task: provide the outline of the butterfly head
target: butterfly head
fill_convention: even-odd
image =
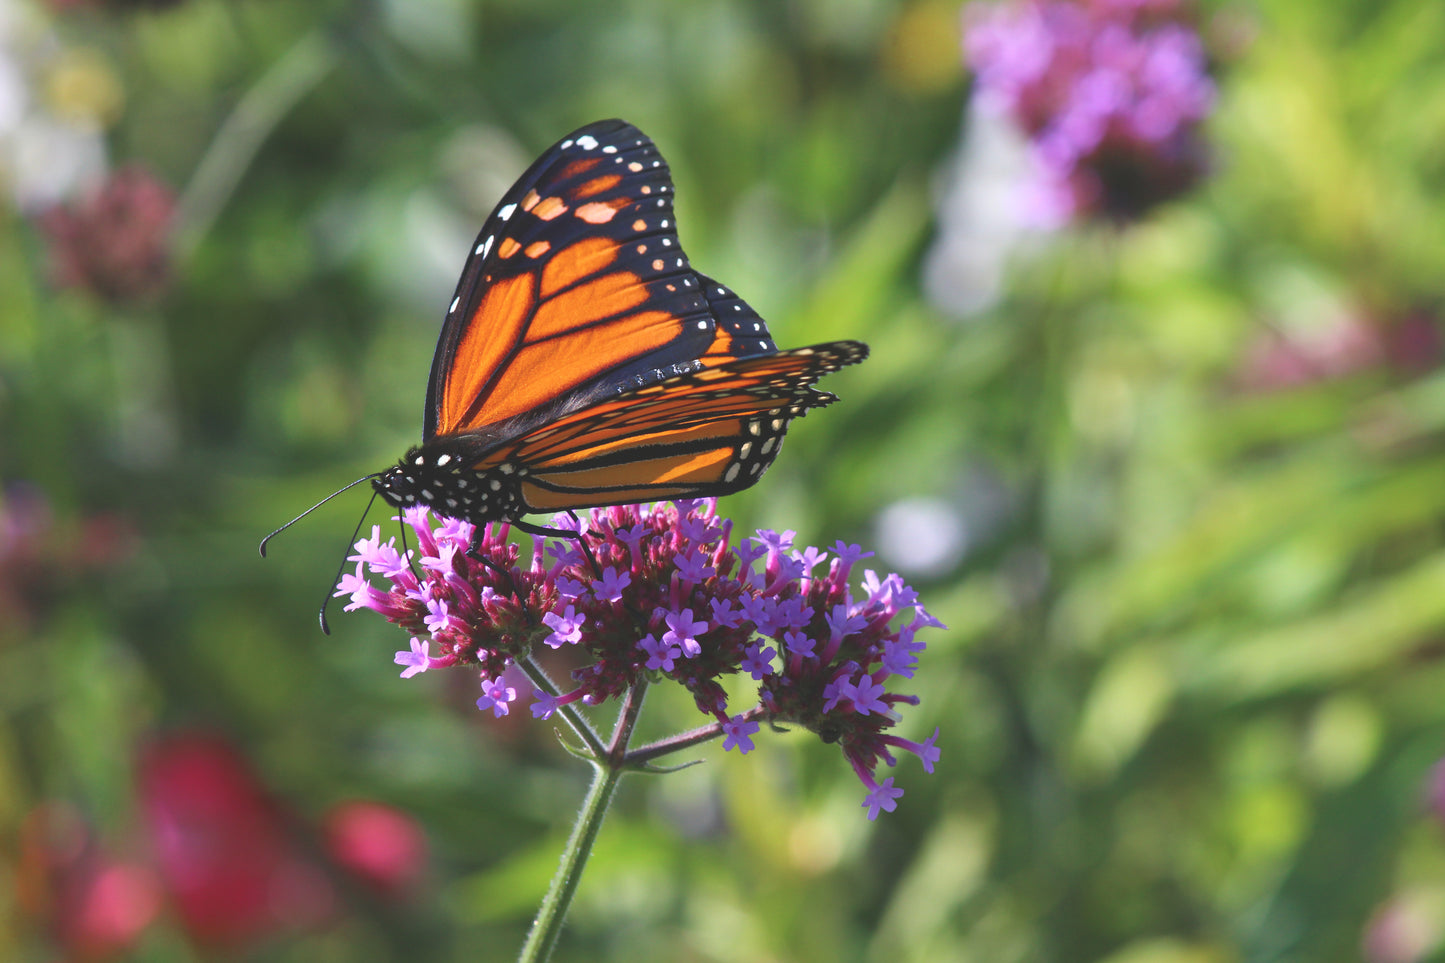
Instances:
[[[402,510],[422,506],[429,508],[436,514],[481,523],[518,518],[525,510],[521,505],[516,483],[507,470],[476,471],[459,452],[430,445],[410,449],[396,465],[375,477],[372,482],[373,488],[384,501]]]

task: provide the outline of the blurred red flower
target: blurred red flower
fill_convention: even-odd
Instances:
[[[22,822],[19,834],[16,873],[17,903],[27,916],[41,923],[70,960],[92,963],[122,957],[156,916],[161,904],[160,888],[154,874],[144,866],[115,858],[100,849],[90,825],[73,807],[56,801],[35,807]]]
[[[152,300],[164,292],[170,280],[171,254],[170,229],[175,207],[173,191],[145,170],[133,167],[114,172],[106,181],[77,201],[53,207],[39,216],[39,226],[49,241],[53,281],[57,286],[83,289],[111,303],[122,304]]]

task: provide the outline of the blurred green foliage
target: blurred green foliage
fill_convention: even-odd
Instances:
[[[909,735],[942,729],[943,762],[931,778],[904,761],[899,811],[865,822],[859,785],[837,752],[805,734],[767,735],[745,760],[709,748],[703,767],[623,785],[558,953],[559,960],[1095,961],[1161,963],[1438,959],[1445,930],[1445,850],[1424,789],[1445,744],[1445,369],[1440,366],[1445,239],[1445,8],[1431,0],[1278,0],[1206,5],[1198,12],[1220,85],[1209,182],[1126,230],[1077,227],[1014,260],[1003,299],[964,321],[929,304],[918,281],[943,171],[965,137],[957,4],[935,0],[252,2],[196,0],[154,10],[9,2],[43,38],[25,66],[35,98],[56,114],[90,109],[116,166],[141,162],[181,195],[174,281],[159,302],[119,307],[54,287],[32,208],[5,207],[0,225],[0,477],[41,490],[54,516],[47,558],[0,571],[21,593],[0,631],[0,843],[11,862],[22,818],[46,800],[71,800],[107,847],[137,848],[132,760],[151,732],[202,725],[232,734],[275,793],[306,820],[349,797],[389,801],[424,825],[434,863],[423,894],[399,913],[347,912],[331,927],[265,942],[249,958],[270,960],[509,959],[550,876],[585,777],[543,724],[482,719],[469,676],[396,681],[389,655],[406,641],[377,618],[333,615],[333,635],[317,633],[313,616],[364,498],[338,498],[255,557],[257,537],[345,481],[388,464],[415,439],[434,336],[468,242],[496,198],[537,152],[580,123],[621,115],[652,135],[672,165],[683,241],[696,264],[744,292],[784,346],[845,337],[872,343],[870,361],[828,379],[842,403],[793,427],[784,456],[755,489],[723,502],[742,527],[795,528],[806,542],[873,541],[874,519],[901,498],[941,499],[977,530],[951,568],[909,576],[949,629],[928,639]],[[42,927],[17,906],[22,879],[0,880],[0,957],[48,960]],[[104,565],[80,562],[87,519],[120,519],[126,547]],[[166,962],[204,958],[164,916],[133,957]],[[654,692],[645,726],[661,734],[694,724],[687,698]],[[1005,493],[973,518],[980,476]]]

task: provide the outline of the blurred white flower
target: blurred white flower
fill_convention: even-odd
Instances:
[[[104,142],[98,130],[65,122],[44,113],[35,113],[26,117],[5,141],[4,177],[14,202],[21,210],[32,211],[47,208],[74,194],[83,186],[100,183],[108,169]]]
[[[1049,221],[1040,214],[1049,207],[1037,196],[1043,181],[1023,136],[1003,115],[978,108],[973,100],[966,115],[964,139],[944,178],[938,213],[938,233],[923,263],[923,284],[929,300],[944,313],[964,319],[987,310],[1001,297],[1008,265],[1020,252],[1036,247]]]
[[[105,143],[99,125],[82,117],[63,117],[51,110],[37,93],[41,76],[63,52],[59,44],[35,7],[12,0],[0,0],[0,188],[21,210],[32,211],[46,208],[75,193],[79,187],[98,182],[107,170]]]
[[[919,497],[902,499],[887,506],[879,514],[875,523],[875,539],[881,558],[891,567],[908,576],[934,577],[947,573],[960,561],[969,545],[969,536],[964,519],[955,506],[941,499]]]

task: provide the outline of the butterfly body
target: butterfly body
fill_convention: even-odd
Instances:
[[[429,381],[422,443],[372,482],[379,496],[396,507],[426,505],[438,514],[481,523],[601,505],[726,494],[751,486],[774,460],[790,420],[836,399],[812,386],[825,374],[866,358],[867,346],[851,340],[780,352],[759,315],[729,289],[692,269],[675,233],[668,168],[651,141],[630,125],[616,120],[587,125],[552,147],[510,189],[478,234],[444,321]]]

